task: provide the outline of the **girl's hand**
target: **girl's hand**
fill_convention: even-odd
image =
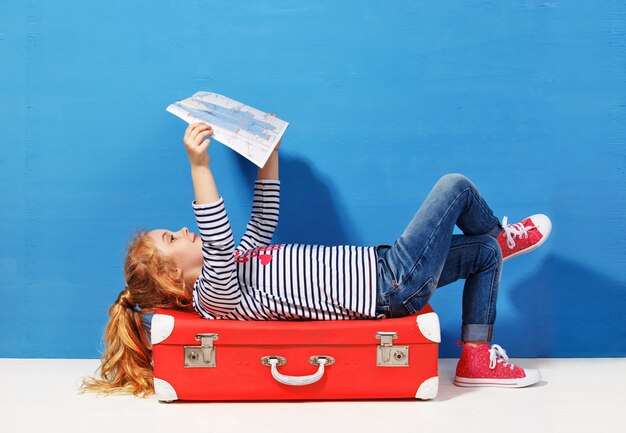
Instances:
[[[210,125],[203,123],[195,123],[189,125],[186,130],[184,138],[184,142],[190,163],[192,167],[203,166],[207,166],[210,162],[210,157],[207,151],[211,141],[210,139],[205,139],[206,137],[214,135],[212,128]]]

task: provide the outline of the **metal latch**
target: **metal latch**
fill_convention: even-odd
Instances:
[[[378,332],[375,337],[381,340],[379,345],[377,347],[377,366],[388,367],[409,366],[409,346],[393,346],[393,340],[398,338],[397,333],[395,332]]]
[[[200,346],[184,346],[184,368],[216,367],[216,359],[215,348],[212,343],[219,338],[217,334],[196,334],[196,340],[200,341]]]

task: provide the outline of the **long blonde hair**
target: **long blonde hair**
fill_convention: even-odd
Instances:
[[[109,309],[109,319],[104,335],[105,349],[98,369],[100,378],[89,377],[84,379],[81,388],[82,392],[94,392],[108,394],[115,392],[131,393],[137,396],[147,396],[154,393],[152,358],[152,348],[143,326],[142,315],[152,313],[157,308],[192,310],[191,289],[180,274],[175,273],[176,266],[173,261],[162,254],[144,230],[140,231],[129,244],[125,265],[126,286]]]

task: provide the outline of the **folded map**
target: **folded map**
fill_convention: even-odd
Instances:
[[[288,123],[276,117],[219,94],[201,91],[188,98],[169,105],[166,110],[189,123],[203,122],[212,126],[214,133],[213,138],[227,146],[251,161],[259,167],[263,167],[289,125]]]

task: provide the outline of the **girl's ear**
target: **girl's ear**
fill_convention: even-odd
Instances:
[[[176,268],[175,270],[176,278],[181,278],[183,273],[182,274],[182,270],[180,268]]]

